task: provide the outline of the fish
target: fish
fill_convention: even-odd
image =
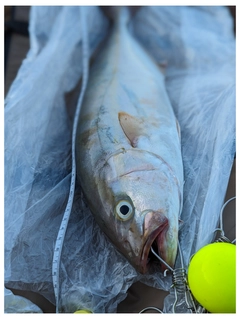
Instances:
[[[181,148],[180,126],[175,115],[166,90],[164,73],[149,54],[133,36],[129,30],[130,13],[127,7],[120,7],[115,14],[115,20],[105,42],[90,68],[89,79],[79,116],[76,139],[76,154],[77,180],[81,187],[86,201],[97,223],[113,245],[129,262],[138,272],[144,274],[150,270],[151,266],[157,262],[151,254],[151,247],[157,250],[158,255],[172,268],[176,258],[178,242],[178,223],[182,207],[183,185],[183,166]],[[168,268],[158,260],[160,272]]]

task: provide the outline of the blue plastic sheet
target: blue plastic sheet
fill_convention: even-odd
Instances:
[[[71,140],[73,117],[78,97],[81,91],[82,61],[82,31],[80,7],[39,7],[31,7],[30,22],[30,37],[31,47],[6,98],[5,105],[5,285],[10,288],[39,292],[51,302],[55,303],[51,272],[54,246],[61,221],[66,205],[70,185],[71,163]],[[129,25],[133,34],[160,65],[165,65],[166,87],[175,112],[181,127],[182,151],[185,181],[184,188],[184,199],[179,238],[186,267],[192,254],[212,240],[225,194],[235,153],[235,39],[233,33],[233,21],[226,7],[200,7],[167,6],[151,7],[145,6],[139,9]],[[116,312],[117,304],[126,297],[127,289],[138,279],[151,286],[166,290],[170,289],[171,279],[155,271],[144,276],[138,274],[132,266],[118,253],[99,228],[89,210],[84,203],[80,187],[77,186],[71,215],[64,243],[60,268],[60,311],[73,312],[82,308],[101,313]],[[111,24],[98,7],[83,7],[86,17],[91,58],[108,33]],[[171,312],[173,297],[171,293],[165,300],[165,312]],[[188,311],[183,305],[182,312]],[[176,266],[180,262],[178,256]]]

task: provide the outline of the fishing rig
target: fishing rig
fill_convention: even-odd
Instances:
[[[167,268],[164,273],[165,277],[169,271],[172,276],[172,284],[170,289],[174,289],[175,298],[174,302],[172,306],[172,312],[177,313],[176,309],[179,303],[183,304],[183,302],[190,313],[209,313],[206,309],[199,304],[192,294],[188,284],[187,277],[187,271],[184,266],[183,257],[180,245],[178,241],[178,250],[180,259],[181,267],[174,269],[169,265],[154,251],[151,246],[151,250],[155,257],[159,259],[161,263],[165,264]],[[237,239],[231,240],[225,236],[223,221],[223,212],[226,207],[231,201],[237,198],[234,196],[225,202],[221,209],[220,214],[219,227],[213,233],[217,233],[214,242],[222,242],[235,244]],[[143,308],[139,313],[144,313],[148,311],[153,310],[160,313],[165,313],[157,307],[150,307]]]

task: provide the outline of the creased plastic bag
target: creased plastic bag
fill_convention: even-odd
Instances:
[[[167,62],[166,75],[166,84],[170,99],[181,127],[182,153],[184,165],[184,203],[181,217],[183,224],[179,234],[180,246],[183,252],[184,263],[187,267],[191,255],[203,246],[212,241],[214,237],[214,233],[223,201],[235,152],[235,44],[232,20],[227,9],[223,7],[146,7],[138,12],[134,26],[136,36],[160,65]],[[171,311],[172,304],[175,297],[170,295],[166,299],[166,310]],[[181,266],[179,258],[176,265]]]
[[[37,306],[29,300],[23,297],[16,295],[15,295],[9,290],[5,288],[4,289],[4,309],[6,313],[42,313],[42,310]]]
[[[51,273],[54,246],[68,196],[71,170],[71,135],[73,114],[81,88],[82,58],[81,16],[79,7],[40,7],[31,8],[30,23],[31,48],[6,98],[5,121],[5,287],[38,292],[55,304]],[[201,247],[212,240],[225,194],[235,151],[235,41],[232,30],[232,20],[226,8],[222,7],[146,7],[141,8],[132,19],[130,29],[160,65],[167,62],[166,75],[166,86],[173,106],[181,127],[183,161],[185,178],[183,211],[181,218],[183,222],[179,235],[180,242],[186,267],[191,255]],[[72,312],[82,308],[97,312],[116,312],[117,304],[126,297],[127,290],[137,279],[157,288],[169,290],[172,278],[165,278],[158,271],[145,275],[139,275],[115,249],[101,231],[83,201],[80,187],[77,186],[71,215],[63,248],[60,271],[60,311]],[[85,7],[91,55],[107,34],[109,29],[109,23],[98,7]],[[173,297],[171,293],[165,300],[165,311],[170,313]]]

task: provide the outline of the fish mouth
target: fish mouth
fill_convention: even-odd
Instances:
[[[166,260],[166,255],[164,251],[164,246],[166,235],[166,233],[169,227],[168,222],[167,220],[165,223],[161,225],[149,235],[143,247],[142,253],[141,256],[141,263],[140,267],[143,274],[147,272],[150,267],[153,263],[159,263],[161,262],[154,255],[151,251],[151,247],[165,262]],[[161,263],[160,265],[160,269],[163,273],[167,268],[167,266],[163,263]]]

